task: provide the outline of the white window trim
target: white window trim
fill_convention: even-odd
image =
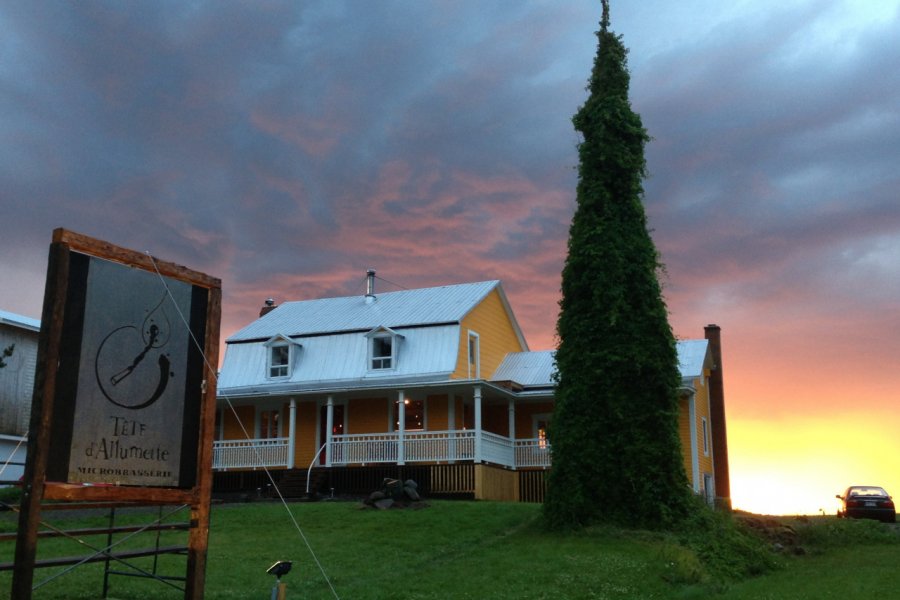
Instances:
[[[398,361],[400,340],[404,337],[400,334],[385,326],[379,326],[366,333],[367,343],[367,351],[366,356],[368,372],[387,372],[396,370]],[[372,362],[378,358],[389,358],[387,357],[375,357],[373,352],[375,339],[390,338],[391,342],[390,367],[374,367]]]
[[[537,439],[538,436],[538,425],[540,421],[545,421],[549,424],[553,413],[549,412],[545,413],[539,413],[533,414],[532,419],[532,436]]]
[[[262,414],[266,412],[277,414],[277,433],[276,438],[285,437],[281,435],[282,425],[282,410],[278,407],[272,407],[268,408],[262,407],[257,407],[255,420],[254,435],[256,439],[262,439]]]
[[[714,474],[710,473],[703,473],[704,489],[703,491],[705,499],[710,506],[715,505],[715,481]]]
[[[265,358],[266,379],[273,380],[280,380],[289,379],[292,375],[297,351],[302,345],[281,333],[269,339],[264,345],[266,349]],[[288,357],[286,365],[273,365],[272,360],[273,349],[277,347],[288,347]],[[286,373],[282,375],[272,375],[272,368],[277,367],[286,367]]]
[[[691,471],[690,475],[694,492],[699,494],[701,491],[701,477],[699,463],[699,459],[696,405],[696,399],[694,390],[689,390],[684,398],[688,404],[690,445],[691,463]]]
[[[466,346],[467,352],[467,359],[468,379],[480,379],[480,339],[479,334],[471,330],[467,330],[467,342]],[[475,352],[474,361],[471,353],[473,339],[475,343]],[[475,373],[472,372],[472,367],[473,363],[475,367]]]
[[[390,335],[385,334],[381,335],[373,335],[370,339],[368,349],[369,370],[377,371],[391,370],[395,368],[395,354],[396,346],[394,337]],[[379,340],[390,340],[390,354],[376,356],[374,350]],[[380,361],[380,366],[376,366],[376,361]]]
[[[710,454],[710,434],[707,417],[701,417],[701,422],[703,445],[703,454],[708,457]]]
[[[548,430],[551,419],[553,413],[547,412],[549,413],[537,413],[532,416],[532,438],[540,440],[539,429],[539,421],[545,421],[547,425],[545,429],[545,437],[543,441],[540,445],[542,447],[550,443],[549,440]]]
[[[289,344],[283,343],[277,343],[268,347],[268,358],[267,362],[268,372],[267,377],[270,379],[278,379],[289,378],[291,374],[291,349]],[[276,350],[287,349],[287,357],[286,362],[276,364],[275,359]]]

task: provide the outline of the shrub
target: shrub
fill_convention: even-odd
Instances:
[[[22,492],[21,487],[15,486],[8,486],[4,487],[0,487],[0,502],[2,502],[11,505],[18,505],[21,499]]]
[[[895,544],[900,543],[900,537],[896,528],[877,521],[865,519],[837,519],[828,517],[824,519],[809,519],[794,526],[801,541],[806,544],[820,548],[833,548],[872,543]]]
[[[675,534],[682,545],[695,553],[698,560],[711,578],[720,581],[735,581],[751,576],[763,574],[779,567],[779,562],[768,541],[757,535],[733,519],[731,513],[713,509],[699,501],[690,516],[684,520]]]

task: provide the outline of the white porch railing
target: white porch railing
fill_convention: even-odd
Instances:
[[[404,440],[405,462],[438,462],[474,460],[474,448],[475,432],[466,430],[456,430],[454,431],[417,432],[404,432]]]
[[[404,432],[403,438],[404,462],[434,462],[474,460],[475,431],[456,431]],[[330,458],[332,465],[383,463],[398,462],[400,437],[399,432],[379,434],[357,434],[335,435],[332,439],[332,452]]]
[[[542,467],[549,468],[551,465],[551,449],[550,445],[545,438],[535,438],[533,439],[520,439],[515,441],[515,461],[516,467]]]
[[[325,450],[327,454],[330,450],[329,458],[332,465],[340,465],[352,463],[392,463],[398,461],[398,447],[396,434],[385,433],[387,434],[375,434],[333,435],[331,447]]]
[[[476,432],[472,430],[455,430],[428,432],[403,432],[404,462],[443,462],[476,460],[475,450]],[[396,433],[337,435],[332,438],[331,465],[389,463],[398,462],[400,435]],[[540,467],[547,468],[551,466],[550,446],[545,439],[520,439],[514,440],[489,432],[481,432],[481,461],[511,467]]]
[[[284,467],[288,466],[290,438],[279,438],[213,441],[213,469],[222,470],[236,468],[274,467]]]
[[[481,458],[483,461],[505,466],[511,467],[515,466],[513,445],[513,441],[506,437],[488,432],[482,432],[481,453]]]
[[[481,432],[480,456],[476,457],[476,431],[471,430],[403,432],[403,462],[408,463],[469,461],[479,460],[513,468],[538,467],[547,468],[551,466],[550,446],[545,439],[511,439],[489,432]],[[289,438],[215,441],[213,451],[213,468],[219,470],[262,467],[288,467],[289,449]],[[400,458],[400,433],[385,433],[335,435],[326,452],[331,465],[397,463]]]

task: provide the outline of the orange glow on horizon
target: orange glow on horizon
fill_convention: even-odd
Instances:
[[[729,453],[732,503],[734,508],[760,514],[785,515],[804,514],[808,515],[825,514],[834,515],[840,503],[834,496],[850,485],[875,485],[883,487],[896,498],[900,492],[900,456],[896,452],[896,433],[883,418],[863,415],[837,415],[832,417],[799,418],[795,417],[769,421],[736,419],[728,423]]]

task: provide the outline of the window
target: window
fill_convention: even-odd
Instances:
[[[710,452],[709,437],[709,433],[708,422],[706,417],[701,417],[703,442],[703,450],[704,456],[709,456]]]
[[[260,429],[259,436],[260,439],[269,439],[279,437],[279,411],[275,410],[269,411],[260,411],[259,416]]]
[[[297,342],[284,335],[276,335],[265,343],[267,355],[267,377],[273,379],[287,378],[291,376],[295,353],[300,346]]]
[[[290,346],[286,345],[277,345],[270,347],[269,364],[269,377],[273,378],[286,377],[289,375]]]
[[[423,400],[413,400],[408,398],[404,400],[404,431],[417,430],[425,430],[425,405]],[[399,429],[399,401],[394,400],[394,423],[395,431]]]
[[[378,327],[365,334],[368,339],[368,370],[387,370],[396,368],[399,342],[403,336],[386,327]]]
[[[479,341],[479,337],[477,333],[469,331],[468,336],[468,377],[477,379],[480,378]]]
[[[388,336],[378,336],[372,338],[371,344],[372,352],[371,369],[388,369],[392,368],[393,348],[392,338]]]
[[[533,432],[534,436],[538,441],[538,446],[541,448],[546,448],[549,444],[547,433],[551,415],[547,413],[533,415]]]

